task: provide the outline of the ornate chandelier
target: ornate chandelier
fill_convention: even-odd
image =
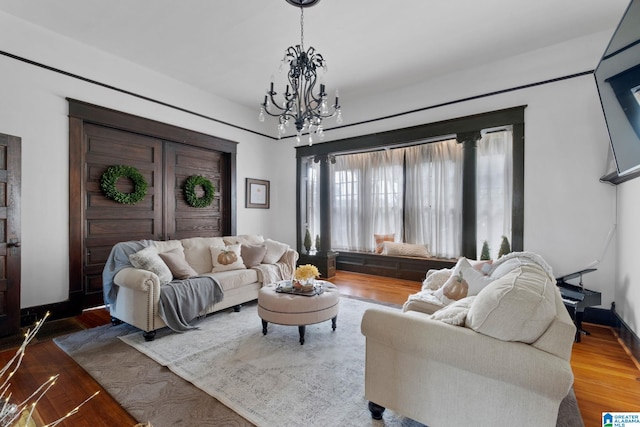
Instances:
[[[312,146],[314,133],[320,141],[324,138],[323,119],[335,116],[338,124],[342,124],[342,116],[339,101],[338,91],[336,89],[335,104],[329,107],[324,83],[319,83],[319,90],[316,89],[317,71],[320,67],[326,72],[327,67],[326,62],[320,53],[316,52],[315,48],[309,47],[305,52],[304,43],[304,8],[317,4],[321,0],[285,0],[291,4],[300,7],[301,15],[300,21],[301,41],[299,45],[287,47],[281,66],[285,63],[289,65],[288,78],[289,82],[280,102],[276,100],[277,92],[274,91],[274,85],[273,80],[261,106],[259,116],[259,121],[264,122],[266,114],[278,118],[278,138],[282,137],[293,120],[297,133],[297,141],[300,143],[303,132],[307,131],[309,135],[308,143]]]

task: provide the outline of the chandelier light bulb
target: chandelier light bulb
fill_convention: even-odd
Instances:
[[[265,116],[264,112],[265,112],[264,108],[261,108],[260,111],[258,118],[259,122],[264,122],[265,120]]]
[[[343,119],[342,114],[340,109],[338,109],[337,112],[336,122],[337,124],[341,124],[343,123]]]

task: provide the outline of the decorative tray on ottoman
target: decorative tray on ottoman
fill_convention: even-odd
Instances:
[[[294,288],[292,280],[283,280],[276,283],[276,287],[275,291],[278,293],[286,293],[295,295],[308,296],[313,296],[322,294],[324,291],[324,287],[322,283],[315,283],[311,289],[298,289]]]

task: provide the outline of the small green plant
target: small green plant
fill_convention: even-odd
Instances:
[[[320,236],[318,235],[316,235],[315,243],[315,247],[316,251],[320,251],[320,246],[321,241],[320,240]]]
[[[307,253],[309,253],[312,245],[311,235],[309,229],[307,228],[306,230],[303,244],[305,248]]]
[[[480,260],[489,260],[491,259],[490,254],[489,246],[487,241],[485,240],[483,243],[482,249],[481,252]]]
[[[499,251],[498,258],[499,258],[511,252],[511,250],[509,242],[506,236],[502,236],[502,240]]]

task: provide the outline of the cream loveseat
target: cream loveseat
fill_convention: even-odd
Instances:
[[[295,269],[298,253],[285,244],[264,238],[259,235],[233,236],[203,238],[199,237],[168,241],[136,241],[120,243],[114,246],[103,271],[103,282],[104,298],[114,322],[122,321],[143,330],[147,340],[153,340],[156,330],[169,325],[160,303],[163,286],[180,284],[205,277],[208,281],[206,288],[217,287],[214,299],[212,290],[207,296],[211,300],[203,303],[202,308],[192,315],[199,316],[231,307],[239,310],[241,304],[257,299],[259,290],[263,285],[291,277]],[[171,325],[172,330],[180,330]],[[184,320],[190,322],[193,318]]]
[[[366,310],[360,327],[366,339],[365,393],[373,418],[380,419],[385,407],[431,427],[448,426],[488,426],[507,425],[530,426],[555,426],[560,404],[571,388],[573,381],[570,359],[575,331],[575,327],[564,306],[550,268],[540,257],[529,253],[508,254],[496,262],[487,275],[482,274],[463,258],[450,270],[433,271],[425,282],[421,296],[408,299],[403,312],[375,309]],[[467,289],[456,300],[449,299],[461,288]]]

